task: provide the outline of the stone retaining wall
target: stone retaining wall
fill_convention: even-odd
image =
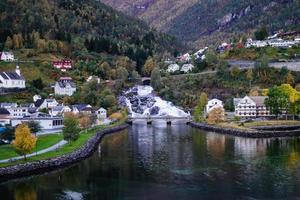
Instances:
[[[105,135],[117,132],[126,129],[129,125],[121,125],[112,128],[108,128],[103,130],[99,132],[94,136],[90,139],[87,142],[84,146],[77,150],[71,153],[64,155],[60,157],[44,160],[38,161],[2,168],[0,168],[0,182],[6,181],[12,179],[24,177],[36,174],[39,174],[50,171],[65,167],[75,163],[83,160],[91,156],[94,152],[102,139]]]
[[[242,137],[255,138],[264,138],[281,137],[285,137],[300,136],[300,129],[296,130],[280,130],[276,131],[264,130],[245,130],[230,128],[223,128],[203,123],[198,123],[192,122],[189,124],[193,127],[208,131],[210,131],[218,133],[225,134]]]

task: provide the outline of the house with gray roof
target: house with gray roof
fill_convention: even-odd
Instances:
[[[235,115],[239,117],[248,118],[268,117],[272,116],[268,108],[266,107],[265,102],[266,96],[246,96],[243,98],[236,98],[232,101],[234,101],[235,111]]]
[[[11,89],[17,88],[19,89],[23,89],[26,87],[25,84],[25,78],[23,77],[19,68],[19,66],[16,66],[16,70],[12,72],[0,72],[0,88]]]
[[[73,78],[67,77],[61,77],[59,81],[57,81],[54,87],[55,95],[70,96],[72,96],[76,91],[76,86],[72,79]]]

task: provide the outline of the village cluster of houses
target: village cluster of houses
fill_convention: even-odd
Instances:
[[[178,72],[188,73],[192,71],[194,69],[194,65],[190,63],[194,60],[192,59],[199,60],[205,60],[205,53],[208,49],[208,47],[206,47],[204,48],[199,50],[193,54],[187,53],[184,54],[176,58],[176,61],[173,61],[169,60],[165,61],[166,64],[170,64],[169,65],[166,71],[169,73],[173,73]],[[181,65],[181,66],[179,65],[180,63]]]
[[[38,95],[33,96],[33,102],[28,104],[20,105],[16,103],[0,103],[0,122],[1,126],[10,125],[14,127],[22,123],[33,121],[38,122],[40,125],[43,133],[57,132],[62,130],[63,126],[63,120],[65,113],[72,113],[76,115],[81,114],[90,115],[94,115],[97,119],[97,124],[103,123],[107,123],[107,113],[106,109],[102,108],[94,108],[90,105],[86,104],[79,104],[67,106],[67,105],[60,104],[54,99],[43,99]]]
[[[264,102],[267,97],[265,96],[246,96],[243,98],[234,98],[233,101],[235,109],[234,115],[238,117],[245,118],[261,118],[268,117],[272,116],[272,115],[269,110],[266,106]],[[206,106],[206,113],[210,113],[213,109],[218,108],[224,109],[223,103],[221,100],[215,99],[211,99]]]
[[[25,89],[26,87],[26,81],[24,77],[21,73],[21,71],[18,65],[17,64],[15,71],[8,71],[0,72],[0,88],[3,89],[9,90],[10,89]],[[55,95],[72,96],[76,90],[76,85],[74,82],[71,77],[61,77],[54,85],[54,91]]]

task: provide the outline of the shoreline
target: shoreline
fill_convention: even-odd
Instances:
[[[190,125],[192,127],[207,131],[211,131],[216,133],[235,136],[239,137],[252,138],[271,138],[278,137],[276,138],[283,137],[287,137],[300,136],[300,129],[294,130],[287,130],[289,129],[287,128],[291,126],[284,126],[279,127],[275,126],[261,127],[261,129],[260,130],[256,129],[250,130],[245,130],[233,128],[227,128],[219,127],[214,125],[210,125],[205,123],[201,123],[191,122]]]
[[[19,164],[11,166],[0,168],[0,183],[11,180],[45,173],[61,169],[76,163],[86,159],[90,157],[95,151],[97,147],[102,140],[105,136],[120,131],[127,129],[129,125],[125,124],[120,125],[102,130],[98,132],[85,143],[82,147],[77,150],[67,154],[54,158],[26,163],[24,164]]]

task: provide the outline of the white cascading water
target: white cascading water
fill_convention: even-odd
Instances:
[[[186,117],[190,116],[190,114],[185,112],[181,109],[175,106],[170,102],[163,100],[159,97],[154,95],[153,92],[153,88],[150,86],[136,86],[124,92],[122,96],[120,96],[119,101],[120,104],[127,107],[132,117],[137,117],[150,116],[148,115],[155,116],[163,116],[182,117]]]

